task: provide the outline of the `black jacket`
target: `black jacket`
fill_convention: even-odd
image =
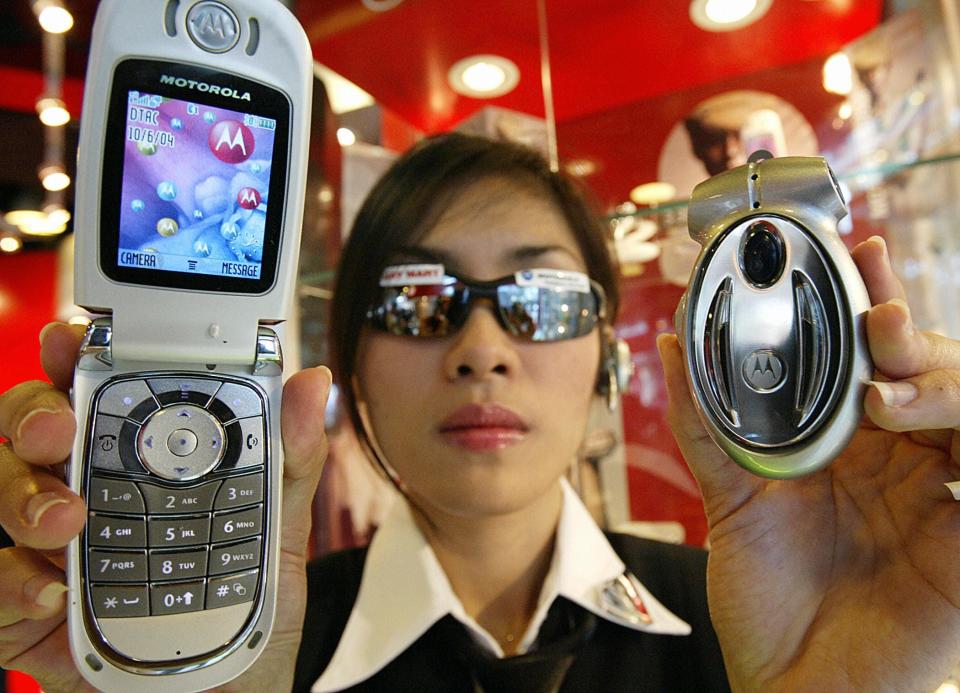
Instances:
[[[708,615],[705,585],[706,553],[689,547],[666,544],[625,535],[609,534],[608,538],[616,553],[656,598],[693,628],[690,636],[657,635],[636,631],[597,617],[569,601],[557,599],[540,630],[536,649],[530,654],[498,660],[474,643],[462,625],[450,616],[439,621],[390,664],[368,680],[348,690],[354,693],[397,692],[454,693],[542,693],[666,691],[729,691],[719,646]],[[294,691],[306,693],[325,669],[333,655],[358,593],[367,550],[356,549],[325,556],[308,567],[309,592],[302,642],[297,664]]]

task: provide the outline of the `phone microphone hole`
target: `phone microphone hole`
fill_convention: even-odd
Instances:
[[[248,648],[253,649],[257,646],[261,639],[263,635],[263,631],[256,631],[251,637],[248,643]]]
[[[206,366],[207,370],[212,371],[216,370],[217,367],[216,364],[206,364]]]
[[[93,670],[98,672],[103,669],[103,663],[96,656],[92,654],[88,654],[85,658],[87,665]]]

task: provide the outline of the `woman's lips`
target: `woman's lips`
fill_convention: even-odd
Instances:
[[[438,430],[442,437],[453,445],[473,451],[488,451],[500,449],[522,441],[529,430],[528,424],[517,414],[511,410],[496,404],[471,404],[458,409],[441,423]]]

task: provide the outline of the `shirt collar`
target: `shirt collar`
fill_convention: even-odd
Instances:
[[[431,548],[415,523],[408,505],[402,501],[397,501],[374,536],[368,551],[357,599],[330,663],[311,689],[313,693],[324,693],[341,690],[366,680],[403,652],[435,623],[449,614],[465,625],[475,638],[499,657],[504,654],[493,638],[466,613]],[[562,482],[563,502],[554,553],[533,618],[520,643],[519,652],[526,652],[532,645],[551,605],[558,596],[563,596],[604,619],[631,629],[660,634],[685,635],[690,633],[690,626],[666,609],[637,581],[633,580],[650,622],[638,622],[605,607],[601,596],[604,588],[624,573],[626,568],[565,478]]]

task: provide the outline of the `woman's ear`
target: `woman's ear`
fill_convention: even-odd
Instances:
[[[627,390],[634,371],[634,366],[628,345],[625,340],[617,338],[611,326],[604,324],[601,328],[601,361],[598,374],[596,390],[599,395],[605,398],[608,409],[612,412],[618,404],[621,393]]]

